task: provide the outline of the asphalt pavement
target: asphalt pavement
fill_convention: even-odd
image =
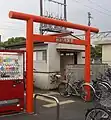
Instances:
[[[92,107],[92,103],[88,102],[85,102],[81,100],[81,98],[74,96],[68,98],[64,98],[59,95],[56,91],[43,91],[37,90],[39,91],[34,91],[36,92],[47,95],[49,95],[57,97],[60,102],[60,113],[59,120],[84,120],[85,118],[85,114],[87,110],[88,109]],[[54,101],[50,100],[47,99],[42,97],[38,97],[36,100],[37,103],[35,107],[37,108],[37,115],[29,115],[25,113],[23,114],[12,116],[10,116],[0,117],[0,120],[56,120],[56,105]]]

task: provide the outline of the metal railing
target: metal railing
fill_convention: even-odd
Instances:
[[[34,113],[37,114],[36,103],[36,97],[39,96],[49,99],[54,100],[55,101],[57,106],[55,107],[57,107],[56,116],[56,120],[59,120],[59,118],[60,106],[59,101],[56,97],[52,96],[45,95],[37,93],[34,95]]]

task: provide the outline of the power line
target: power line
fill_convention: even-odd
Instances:
[[[83,6],[93,10],[97,12],[108,16],[111,17],[111,14],[107,14],[107,13],[100,10],[94,8],[82,3]],[[78,3],[82,4],[81,3],[81,2],[76,0],[72,1]]]
[[[93,4],[106,11],[111,13],[111,10],[107,9],[103,7],[101,6],[103,5],[97,4],[97,2],[90,0],[88,0],[89,2]]]

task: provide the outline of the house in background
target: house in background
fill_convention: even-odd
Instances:
[[[51,84],[51,77],[52,73],[61,72],[63,76],[64,72],[64,70],[66,66],[66,65],[71,64],[84,64],[85,62],[85,55],[84,50],[85,52],[85,47],[81,45],[64,44],[60,43],[48,43],[34,42],[34,49],[33,56],[34,64],[34,69],[36,69],[37,73],[34,74],[35,84],[36,87],[43,89],[52,89],[56,87],[56,85],[55,84]],[[24,50],[26,49],[26,45],[25,42],[23,43],[7,46],[6,49],[17,49]]]
[[[101,45],[102,47],[102,63],[108,63],[106,64],[111,65],[111,54],[110,56],[111,52],[110,54],[111,50],[111,38],[106,38],[108,39],[97,40],[93,43],[96,45]]]

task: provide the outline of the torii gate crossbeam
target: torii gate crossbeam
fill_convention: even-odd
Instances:
[[[40,16],[38,16],[27,14],[11,11],[9,13],[9,17],[15,19],[17,19],[26,21],[27,25],[26,38],[26,81],[27,79],[26,86],[27,86],[26,93],[26,110],[28,113],[32,113],[33,111],[33,42],[34,40],[42,42],[56,42],[68,44],[85,45],[85,76],[84,74],[85,82],[91,83],[90,82],[90,32],[94,32],[96,33],[100,31],[96,28],[91,27],[77,24],[74,24],[69,22],[57,20]],[[61,40],[59,36],[60,35],[45,35],[33,34],[33,22],[43,23],[46,24],[50,24],[58,26],[62,26],[63,27],[75,29],[85,31],[85,40],[72,39],[66,40]],[[88,94],[87,99],[91,98],[90,97],[90,90],[91,89],[87,88]]]

